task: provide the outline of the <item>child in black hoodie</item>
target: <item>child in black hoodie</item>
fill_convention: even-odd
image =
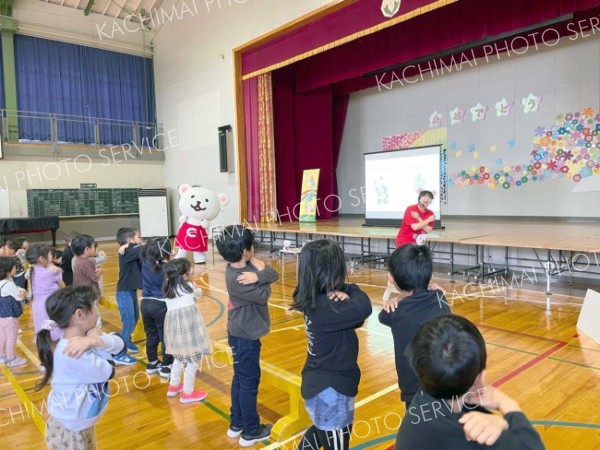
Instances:
[[[327,240],[318,240],[306,244],[300,253],[298,284],[294,292],[292,309],[304,312],[307,338],[307,359],[303,369],[301,390],[307,411],[314,424],[307,431],[298,447],[303,448],[348,450],[354,416],[354,399],[357,394],[361,373],[357,363],[359,344],[355,329],[361,327],[372,311],[371,302],[367,295],[354,284],[345,283],[347,276],[343,251],[337,243]]]
[[[393,298],[386,302],[379,316],[379,321],[383,324],[391,327],[394,343],[396,368],[401,395],[401,399],[408,408],[414,396],[419,389],[419,379],[411,367],[405,354],[405,350],[421,325],[440,315],[451,313],[450,308],[442,291],[437,289],[429,289],[430,282],[432,275],[432,259],[428,247],[409,244],[400,247],[391,254],[389,265],[389,282],[394,284],[397,289],[409,293],[405,298]]]

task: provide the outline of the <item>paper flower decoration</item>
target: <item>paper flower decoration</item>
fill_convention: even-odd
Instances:
[[[502,100],[496,103],[495,108],[497,117],[502,117],[509,116],[513,107],[514,103],[515,102],[509,102],[505,99],[507,98],[502,98]]]
[[[462,123],[465,113],[465,109],[459,108],[460,107],[455,107],[451,112],[450,110],[450,115],[451,125],[460,124]]]
[[[436,111],[434,111],[430,117],[429,119],[430,123],[430,128],[436,128],[441,126],[441,122],[443,117],[443,113],[440,113]]]
[[[531,93],[525,98],[523,98],[521,102],[524,108],[524,110],[523,110],[525,114],[532,112],[537,112],[538,110],[539,105],[542,100],[542,97],[537,96],[532,93]]]
[[[484,120],[487,112],[488,108],[487,106],[483,106],[480,102],[478,104],[471,108],[470,107],[471,117],[473,122]]]

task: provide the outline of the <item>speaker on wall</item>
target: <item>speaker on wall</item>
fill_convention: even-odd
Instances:
[[[232,155],[233,151],[232,138],[232,128],[229,124],[224,126],[218,127],[219,137],[219,146],[220,168],[220,172],[226,172],[233,173],[233,160]]]

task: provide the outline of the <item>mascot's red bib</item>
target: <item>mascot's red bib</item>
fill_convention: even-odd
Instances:
[[[208,249],[208,235],[206,230],[201,225],[193,225],[186,222],[181,225],[176,238],[176,245],[187,251],[198,252],[206,252]]]

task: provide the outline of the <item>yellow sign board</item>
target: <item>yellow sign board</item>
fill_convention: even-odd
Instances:
[[[317,200],[317,191],[320,169],[309,169],[303,171],[303,177],[301,193],[299,222],[316,222]]]

